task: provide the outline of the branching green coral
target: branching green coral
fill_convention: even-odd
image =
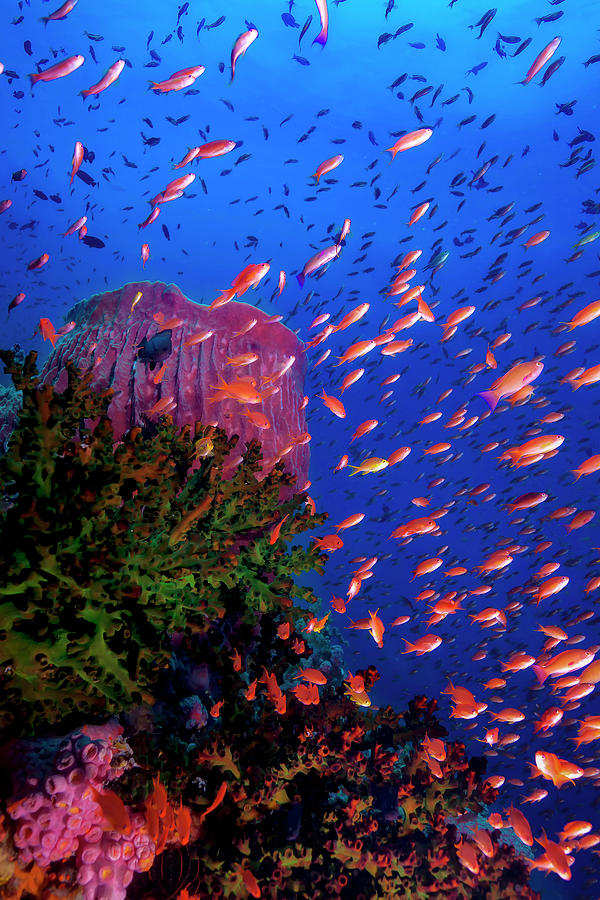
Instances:
[[[314,600],[310,592],[293,584],[292,575],[314,568],[322,572],[323,556],[298,546],[289,549],[283,538],[271,546],[268,532],[281,515],[290,514],[281,537],[289,537],[321,523],[324,517],[301,512],[302,496],[279,503],[281,487],[291,482],[280,466],[259,482],[260,446],[252,442],[232,480],[222,478],[222,462],[235,443],[219,429],[210,430],[213,452],[196,463],[190,433],[178,432],[166,418],[151,438],[136,427],[117,444],[107,412],[112,393],[95,394],[88,378],[67,364],[68,386],[62,394],[37,382],[34,353],[21,365],[6,351],[0,355],[17,389],[23,391],[23,409],[0,465],[0,482],[5,500],[0,515],[0,565],[4,576],[0,591],[0,663],[6,687],[0,700],[0,724],[32,727],[35,722],[51,722],[75,712],[84,717],[92,711],[115,712],[143,700],[151,702],[157,675],[168,663],[171,649],[169,633],[177,629],[204,630],[225,614],[232,590],[241,597],[244,614],[251,621],[257,612],[278,611],[299,599]],[[196,439],[210,432],[196,428]]]

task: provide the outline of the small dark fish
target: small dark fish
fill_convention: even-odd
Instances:
[[[82,240],[87,246],[98,249],[101,249],[105,247],[105,243],[100,239],[96,237],[90,235],[86,235]]]
[[[39,198],[43,200],[48,200],[48,196],[43,192],[42,191],[37,189],[33,189],[33,193]]]
[[[477,27],[480,27],[480,32],[476,39],[480,39],[485,31],[497,13],[497,9],[490,9],[484,14],[478,22],[473,25],[468,26],[472,30]]]
[[[160,63],[162,61],[161,57],[158,53],[158,52],[153,49],[150,50],[150,55],[152,59]]]
[[[299,24],[295,21],[294,17],[289,13],[282,13],[281,17],[286,27],[300,28]]]
[[[148,50],[151,41],[154,36],[154,31],[151,31],[147,39],[147,44],[146,46]]]
[[[521,53],[531,44],[532,38],[527,38],[526,40],[521,43],[513,55],[513,58],[517,56]]]
[[[141,132],[140,132],[143,142],[146,146],[150,146],[152,147],[158,145],[160,142],[160,138],[156,137],[152,137],[148,138]]]
[[[154,127],[152,121],[147,117],[145,117],[141,120],[144,122],[151,128],[153,128]]]
[[[264,139],[267,140],[268,140],[269,136],[269,132],[267,128],[264,126],[262,127]]]
[[[126,48],[123,46],[117,46],[113,45],[111,49],[115,52],[120,52],[118,53],[124,52]]]
[[[173,35],[170,33],[166,35],[166,36],[161,43],[161,45],[164,45],[171,41]]]
[[[183,43],[184,37],[183,28],[184,27],[180,26],[177,29],[177,35],[179,40]]]
[[[511,44],[514,43],[519,43],[521,37],[515,36],[504,36],[498,33],[498,37],[502,42]]]
[[[393,37],[395,38],[408,31],[414,27],[414,23],[408,23],[398,28]]]
[[[377,43],[378,50],[383,45],[389,42],[393,37],[393,35],[389,33],[384,33],[379,35]]]
[[[534,19],[539,27],[541,23],[551,23],[556,21],[564,15],[564,11],[557,11],[557,12],[538,18]]]
[[[385,13],[385,19],[387,20],[388,16],[394,8],[395,4],[395,0],[388,0],[388,2]]]
[[[76,172],[78,178],[80,178],[83,182],[89,186],[96,186],[97,182],[87,173],[81,169]]]
[[[186,2],[179,8],[178,13],[177,20],[177,24],[179,24],[180,20],[183,15],[187,14],[189,7],[189,2]]]
[[[583,63],[584,67],[586,67],[586,68],[590,65],[600,62],[600,54],[596,54]]]
[[[221,100],[227,107],[230,111],[234,111],[234,109],[233,105],[230,101],[226,99],[220,98]]]
[[[294,114],[291,114],[289,115],[281,121],[279,127],[280,127],[285,124],[292,119],[293,115]]]
[[[318,118],[326,115],[329,114],[330,110],[329,108],[326,108],[319,110],[316,116]]]
[[[492,114],[487,118],[485,120],[480,127],[482,129],[486,128],[491,124],[492,124],[496,117],[496,114]]]
[[[467,87],[466,87],[462,89],[462,90],[466,91],[469,99],[469,104],[470,106],[474,98],[473,92]]]
[[[97,42],[103,41],[104,39],[103,35],[92,34],[85,31],[85,35],[91,40]]]
[[[167,240],[170,240],[170,235],[167,227],[164,223],[162,226],[162,230]]]
[[[434,93],[431,104],[430,103],[430,108],[432,108],[439,96],[442,90],[444,85],[440,84]]]
[[[559,59],[552,62],[545,71],[541,84],[541,86],[544,86],[550,78],[562,65],[565,61],[566,57],[562,55]]]
[[[30,57],[33,53],[31,45],[31,41],[27,40],[26,40],[23,45],[25,51]]]
[[[144,338],[138,348],[137,358],[149,366],[152,371],[156,365],[165,361],[172,354],[172,329],[167,329],[160,332],[149,339]]]
[[[21,23],[24,19],[24,16],[20,15],[22,16],[16,17],[16,18],[12,20],[11,24],[13,25],[17,25]]]
[[[204,26],[205,24],[205,18],[201,18],[203,19],[197,24],[197,37],[199,36],[200,32]]]
[[[556,130],[553,130],[553,140],[556,142],[558,142],[560,138]]]
[[[224,23],[226,17],[224,15],[220,17],[216,20],[216,21],[210,24],[205,26],[207,30],[218,27]]]
[[[408,76],[406,72],[404,74],[398,77],[389,87],[390,90],[393,90],[401,84],[406,80]]]
[[[59,194],[53,194],[51,195],[50,195],[49,199],[58,204],[62,203],[62,200]]]
[[[556,104],[558,109],[556,114],[563,113],[569,116],[573,116],[573,106],[577,103],[576,99],[565,104]]]
[[[312,15],[309,15],[303,26],[299,36],[299,47],[300,49],[301,42],[304,36],[308,30],[312,22]]]
[[[478,64],[471,69],[467,71],[467,75],[471,74],[476,75],[484,68],[487,66],[487,61],[485,61]]]
[[[251,158],[251,154],[243,154],[235,161],[234,165],[236,166],[240,163],[244,162]]]
[[[443,101],[442,102],[442,106],[446,105],[450,105],[458,100],[460,95],[458,94],[457,94],[452,97]]]
[[[464,119],[459,123],[458,127],[461,128],[461,127],[472,123],[477,117],[476,115],[472,115]]]
[[[445,41],[441,38],[439,34],[436,34],[436,45],[439,50],[444,51],[446,50],[446,46]]]
[[[26,177],[27,171],[24,169],[13,172],[12,177],[12,182],[20,182]]]
[[[298,62],[303,66],[309,66],[310,64],[309,60],[303,57],[297,56],[295,53],[292,58]]]
[[[95,52],[92,45],[89,45],[89,51],[91,56],[95,63],[99,62],[98,61],[96,57]]]
[[[13,92],[13,97],[18,100],[22,99],[25,95],[23,91],[18,90],[18,91]]]
[[[409,42],[409,46],[413,47],[414,49],[418,49],[420,50],[425,49],[426,45],[424,43],[420,42]]]
[[[494,49],[498,56],[502,59],[506,58],[508,56],[507,55],[501,44],[500,38],[498,38],[494,47]]]

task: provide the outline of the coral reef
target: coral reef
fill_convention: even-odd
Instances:
[[[50,385],[38,386],[33,353],[23,366],[4,353],[3,357],[17,389],[23,391],[23,409],[0,465],[0,483],[8,501],[0,512],[0,564],[5,577],[0,588],[0,655],[3,690],[0,699],[0,725],[25,727],[77,715],[76,725],[95,711],[109,714],[153,697],[153,686],[172,654],[169,632],[182,628],[208,630],[211,621],[223,617],[232,597],[241,598],[244,615],[284,608],[310,593],[293,583],[291,576],[313,566],[319,557],[298,547],[290,552],[286,567],[281,566],[282,551],[269,541],[268,529],[283,515],[298,512],[285,524],[285,533],[298,534],[314,523],[308,512],[300,512],[303,494],[280,503],[280,488],[294,481],[279,464],[259,482],[260,447],[251,442],[233,478],[223,478],[223,461],[236,442],[221,430],[200,428],[178,432],[171,422],[148,436],[139,428],[131,429],[118,444],[107,412],[112,393],[91,391],[89,374],[81,379],[72,365],[67,362],[67,386],[61,394]]]
[[[278,458],[284,459],[286,470],[294,474],[297,488],[302,487],[308,476],[309,449],[305,441],[306,429],[302,400],[306,364],[303,344],[293,332],[264,312],[245,303],[234,301],[213,309],[187,299],[176,286],[162,283],[137,282],[82,300],[67,314],[76,327],[59,340],[42,370],[41,382],[54,384],[61,391],[66,385],[65,363],[69,360],[82,370],[92,367],[92,384],[97,390],[114,389],[108,412],[117,436],[157,415],[147,413],[160,401],[173,397],[173,423],[178,427],[199,421],[221,425],[229,436],[238,435],[242,445],[255,437],[261,441],[264,459],[260,471],[267,472]],[[267,395],[259,406],[249,406],[215,393],[214,386],[252,376],[260,393]],[[225,477],[234,469],[238,450],[226,460]],[[277,375],[293,356],[295,361],[281,376]],[[163,380],[155,382],[164,364]],[[245,363],[239,357],[257,358]]]
[[[23,409],[0,468],[4,500],[0,522],[2,564],[0,658],[5,699],[0,699],[5,744],[1,761],[12,782],[2,788],[0,843],[0,900],[34,896],[46,900],[213,900],[217,898],[387,898],[495,900],[533,900],[526,861],[495,832],[458,832],[498,796],[485,779],[485,757],[467,760],[462,744],[447,741],[433,702],[418,696],[403,714],[369,705],[378,674],[373,666],[345,677],[341,638],[300,576],[312,570],[322,573],[326,557],[315,541],[309,549],[291,540],[327,517],[312,514],[305,493],[280,502],[281,488],[294,482],[280,463],[260,481],[260,446],[250,442],[232,479],[225,479],[223,464],[234,443],[220,429],[197,426],[179,431],[165,415],[149,433],[135,427],[117,439],[108,414],[111,392],[95,393],[70,362],[63,392],[38,382],[33,354],[22,364],[2,354],[17,389],[23,391]],[[19,732],[35,729],[36,739],[24,739]]]

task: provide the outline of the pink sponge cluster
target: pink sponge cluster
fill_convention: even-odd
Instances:
[[[16,826],[13,839],[22,865],[34,861],[43,867],[76,854],[79,883],[84,887],[84,900],[122,900],[135,872],[147,871],[153,863],[155,852],[154,843],[146,832],[143,814],[130,814],[130,831],[125,835],[111,830],[95,797],[94,790],[101,792],[105,782],[118,778],[131,762],[131,750],[121,738],[123,729],[116,722],[100,726],[89,726],[62,739],[53,739],[40,742],[21,742],[13,748],[16,767],[12,772],[14,797],[7,809]]]

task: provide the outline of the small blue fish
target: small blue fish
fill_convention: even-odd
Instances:
[[[436,34],[436,47],[445,53],[446,47],[445,41],[441,38],[439,34]]]

